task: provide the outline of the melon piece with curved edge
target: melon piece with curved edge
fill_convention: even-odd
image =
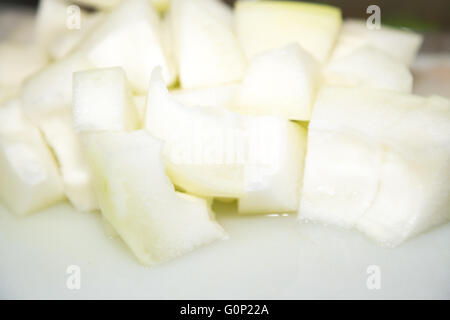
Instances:
[[[93,133],[85,134],[86,151],[95,179],[95,188],[103,215],[116,231],[142,264],[150,266],[178,257],[213,241],[225,238],[226,234],[220,225],[215,221],[208,202],[203,199],[183,194],[176,193],[172,183],[166,175],[162,155],[162,143],[145,131],[135,131],[127,133]]]
[[[156,69],[151,82],[144,126],[150,133],[166,142],[164,152],[167,171],[173,182],[187,192],[207,197],[226,198],[238,198],[242,200],[239,208],[241,213],[261,213],[287,211],[294,211],[298,208],[299,192],[303,163],[305,140],[304,132],[300,126],[280,117],[258,116],[259,117],[241,115],[222,108],[191,106],[185,106],[168,92]]]
[[[178,102],[175,98],[171,96],[160,76],[159,67],[153,73],[150,85],[145,115],[144,126],[152,135],[165,141],[164,154],[168,173],[174,184],[193,194],[204,196],[233,197],[242,195],[244,191],[244,174],[242,157],[245,143],[242,137],[244,126],[244,117],[224,109],[207,107],[188,107]]]
[[[325,67],[324,76],[327,83],[331,85],[352,86],[356,86],[397,91],[411,94],[413,86],[413,77],[411,73],[405,65],[383,51],[371,46],[364,46],[356,49],[347,55],[333,60]]]
[[[20,215],[25,215],[50,206],[64,199],[63,187],[56,163],[40,132],[25,116],[21,110],[20,101],[16,100],[11,100],[0,107],[0,200],[13,212]]]
[[[417,33],[406,30],[398,29],[386,26],[381,26],[381,29],[374,29],[372,30],[368,28],[364,20],[349,19],[344,21],[334,50],[331,57],[331,61],[347,55],[356,49],[363,46],[368,45],[383,51],[407,66],[411,65],[423,41],[423,36]]]
[[[302,2],[274,1],[238,1],[235,6],[235,20],[236,32],[245,53],[248,58],[268,50],[283,47],[293,42],[298,44],[312,55],[320,62],[326,61],[334,45],[342,21],[340,9],[332,6]]]
[[[306,121],[310,119],[312,107],[318,86],[321,79],[320,66],[312,56],[297,44],[292,44],[282,48],[270,50],[253,57],[250,61],[249,65],[235,99],[231,105],[231,109],[245,114],[262,115],[274,115],[283,117],[292,120],[301,120]]]
[[[175,0],[171,4],[170,19],[171,17],[174,46],[174,54],[178,62],[180,83],[182,88],[191,88],[220,85],[237,81],[241,79],[245,68],[245,58],[239,43],[232,30],[232,10],[218,0],[193,0],[189,1]]]
[[[170,95],[177,101],[184,105],[193,107],[198,106],[203,107],[230,108],[239,88],[239,84],[228,84],[220,86],[191,89],[178,89],[170,90]],[[133,99],[139,114],[141,120],[143,121],[145,112],[147,97],[146,95],[135,95]]]

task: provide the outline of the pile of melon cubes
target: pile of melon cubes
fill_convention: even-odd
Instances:
[[[212,200],[237,201],[238,214],[295,213],[300,221],[311,221],[359,230],[380,244],[394,246],[434,226],[448,222],[450,215],[450,100],[439,96],[424,97],[412,94],[413,78],[409,69],[423,39],[417,33],[385,27],[372,28],[363,21],[342,21],[340,8],[312,3],[273,1],[238,1],[232,9],[218,0],[125,0],[121,1],[81,0],[77,2],[97,9],[86,11],[63,0],[42,0],[33,20],[16,28],[0,46],[0,200],[12,212],[25,216],[67,199],[78,211],[100,211],[142,264],[151,265],[172,259],[198,247],[228,236],[211,211]]]

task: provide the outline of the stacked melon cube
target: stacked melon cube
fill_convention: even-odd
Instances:
[[[226,236],[210,208],[212,199],[237,199],[240,214],[299,213],[299,218],[359,229],[377,241],[393,245],[449,219],[450,107],[448,100],[435,96],[427,98],[411,95],[413,77],[408,68],[420,47],[421,37],[414,33],[386,28],[370,31],[359,21],[342,21],[339,8],[315,4],[276,1],[240,2],[232,10],[218,0],[160,1],[135,0],[115,1],[85,0],[79,2],[99,8],[95,13],[80,12],[86,27],[74,32],[64,27],[65,20],[59,18],[68,4],[57,0],[42,0],[37,15],[35,44],[41,56],[28,57],[24,46],[18,48],[20,55],[12,55],[0,45],[0,64],[21,65],[16,74],[14,68],[0,69],[0,80],[10,77],[15,81],[0,83],[6,98],[0,108],[0,197],[10,210],[23,214],[34,212],[67,198],[79,211],[99,210],[142,263],[148,265],[168,260]]]

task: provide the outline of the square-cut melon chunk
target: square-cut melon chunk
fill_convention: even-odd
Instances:
[[[271,50],[256,56],[251,59],[241,85],[231,106],[231,109],[247,114],[258,115],[271,115],[280,116],[292,120],[297,120],[308,121],[311,116],[311,112],[317,89],[321,79],[320,66],[314,58],[297,44],[292,44],[285,47]]]
[[[73,117],[74,127],[77,132],[84,131],[129,131],[139,128],[139,117],[133,101],[132,94],[129,84],[123,69],[119,67],[114,68],[94,69],[86,71],[78,72],[74,74],[73,111]]]
[[[342,21],[340,9],[332,6],[302,2],[274,1],[237,1],[235,9],[235,25],[237,34],[245,53],[249,58],[264,51],[285,46],[293,42],[297,43],[315,57],[318,61],[323,62],[328,58],[339,32],[340,26]]]
[[[95,188],[103,215],[133,252],[140,262],[149,266],[172,259],[187,253],[198,247],[219,239],[223,239],[226,235],[224,231],[214,218],[207,201],[203,199],[176,193],[172,183],[166,175],[162,155],[162,143],[143,130],[126,133],[90,133],[85,135],[86,150],[95,179]]]
[[[434,226],[447,222],[450,218],[449,204],[450,200],[450,101],[440,97],[423,97],[384,90],[363,89],[359,88],[325,87],[320,93],[315,105],[308,133],[308,145],[299,218],[359,229],[373,239],[385,245],[397,245],[409,238]]]
[[[220,85],[240,80],[245,69],[245,58],[239,43],[233,31],[232,20],[232,10],[218,0],[172,0],[170,15],[172,31],[174,53],[179,67],[180,83],[182,88],[191,88]]]

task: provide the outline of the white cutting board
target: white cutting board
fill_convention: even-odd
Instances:
[[[450,223],[407,242],[395,249],[380,248],[355,232],[308,224],[298,225],[294,216],[262,217],[239,217],[234,211],[233,205],[215,205],[219,221],[230,234],[230,239],[212,244],[171,262],[159,266],[153,269],[142,267],[119,239],[107,237],[100,215],[76,212],[69,204],[62,204],[25,218],[18,218],[0,207],[0,298],[30,298],[83,299],[102,298],[199,299],[262,299],[349,298],[366,299],[399,298],[450,299]],[[78,265],[81,271],[81,286],[79,290],[68,290],[66,283],[69,276],[66,272],[69,265]],[[369,290],[366,284],[368,277],[367,268],[372,265],[379,266],[381,288]]]

